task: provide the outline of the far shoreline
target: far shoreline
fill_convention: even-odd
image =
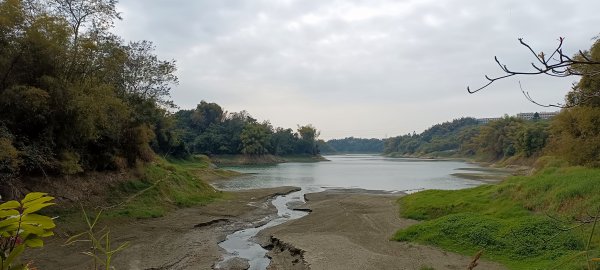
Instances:
[[[214,155],[209,157],[212,163],[220,167],[227,166],[256,165],[274,165],[282,163],[294,162],[301,163],[311,163],[316,162],[329,161],[329,160],[320,155],[287,155],[281,156],[273,155],[267,154],[269,155]]]

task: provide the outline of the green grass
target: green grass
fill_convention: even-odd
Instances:
[[[112,217],[123,217],[143,218],[160,217],[170,210],[180,207],[187,207],[195,205],[203,205],[223,197],[223,193],[214,189],[205,180],[212,177],[226,177],[231,175],[226,171],[211,169],[208,158],[201,156],[188,160],[158,160],[143,167],[142,175],[137,179],[122,183],[113,190],[112,201],[119,206],[107,211],[106,215]]]
[[[566,262],[557,269],[583,269],[585,257],[581,256],[572,257],[585,249],[591,226],[584,226],[578,229],[566,231],[560,229],[576,224],[573,219],[585,217],[588,212],[598,214],[600,210],[600,169],[592,169],[577,167],[568,168],[547,168],[532,176],[511,177],[497,185],[486,185],[470,189],[451,191],[430,190],[416,193],[399,199],[401,216],[424,221],[421,223],[395,233],[394,239],[400,241],[413,241],[436,246],[467,255],[472,255],[481,249],[485,249],[484,258],[500,262],[512,269],[548,269]],[[592,256],[599,257],[600,233],[596,233],[592,243]]]

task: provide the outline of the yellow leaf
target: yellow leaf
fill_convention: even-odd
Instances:
[[[27,208],[32,206],[33,205],[43,203],[50,201],[54,199],[55,198],[50,196],[47,196],[39,198],[26,202],[27,203],[23,203],[23,208]]]
[[[30,214],[23,216],[21,219],[22,222],[26,224],[37,225],[45,229],[55,228],[55,225],[53,221],[50,217],[45,216],[36,214]]]
[[[18,209],[20,207],[20,203],[16,201],[10,201],[0,204],[0,210]]]
[[[23,215],[33,213],[41,209],[51,205],[54,205],[54,203],[43,203],[39,204],[35,204],[30,206],[23,211]]]
[[[48,194],[47,193],[37,192],[31,192],[30,194],[29,192],[21,202],[23,204],[24,204],[31,201],[35,200],[44,196]]]
[[[13,209],[8,209],[10,210],[0,210],[0,219],[3,218],[5,218],[13,216],[18,216],[20,213],[18,211]]]
[[[41,239],[37,238],[32,238],[34,239],[29,239],[25,241],[25,244],[29,247],[35,248],[38,247],[43,247],[43,241]]]

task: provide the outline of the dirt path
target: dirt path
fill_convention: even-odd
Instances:
[[[276,214],[275,208],[269,203],[269,199],[277,195],[289,193],[300,189],[292,187],[280,187],[282,188],[260,189],[233,193],[230,199],[219,201],[205,206],[183,209],[172,212],[161,218],[123,222],[116,224],[110,224],[113,247],[125,241],[129,241],[131,245],[115,257],[114,266],[118,269],[211,269],[215,263],[219,261],[222,256],[222,250],[218,245],[228,234],[242,229],[260,225],[261,220],[270,215]],[[41,269],[73,270],[78,269],[91,269],[89,257],[79,254],[89,246],[83,243],[68,247],[62,246],[69,235],[60,234],[48,241],[44,247],[26,255],[26,259],[31,260]]]
[[[309,193],[305,198],[309,201],[302,208],[313,212],[308,216],[262,231],[259,235],[261,243],[273,249],[268,253],[273,259],[270,269],[374,269],[420,269],[424,267],[432,267],[437,270],[444,269],[465,269],[471,258],[446,252],[436,248],[410,243],[402,243],[389,240],[397,229],[413,225],[416,221],[398,218],[398,206],[394,203],[398,196],[351,193],[342,193],[338,192]],[[477,269],[506,269],[496,263],[481,262]]]

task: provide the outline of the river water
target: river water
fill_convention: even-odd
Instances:
[[[336,155],[324,157],[331,161],[312,163],[286,163],[268,166],[251,166],[229,167],[225,168],[244,173],[244,175],[229,180],[216,183],[216,187],[222,190],[236,190],[288,186],[299,186],[303,190],[283,196],[276,197],[272,202],[278,211],[278,216],[262,226],[239,231],[227,236],[226,240],[219,244],[228,253],[217,267],[221,266],[223,262],[234,257],[247,259],[252,270],[265,270],[270,261],[266,256],[267,251],[251,240],[260,230],[277,225],[290,220],[300,218],[308,213],[292,210],[287,205],[297,205],[304,201],[303,194],[321,191],[327,189],[354,189],[377,190],[393,192],[401,191],[410,193],[426,189],[444,189],[448,190],[468,188],[483,184],[474,180],[462,179],[451,174],[472,170],[476,171],[479,167],[475,165],[458,161],[446,161],[414,159],[389,158],[373,155]]]

